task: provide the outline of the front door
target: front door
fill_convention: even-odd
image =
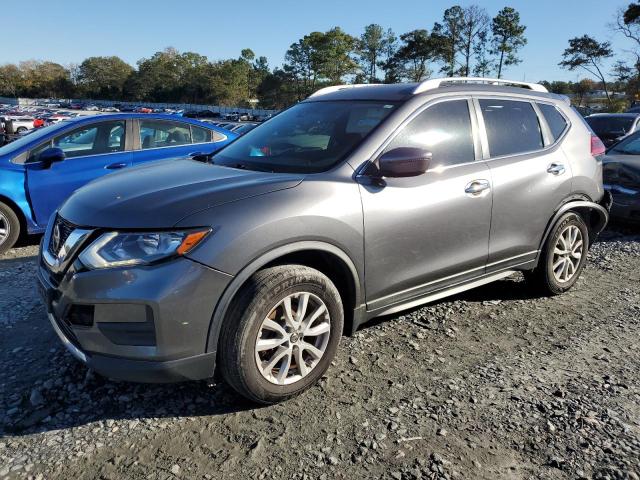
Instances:
[[[38,225],[45,226],[52,213],[76,190],[92,180],[109,173],[131,165],[131,153],[125,150],[126,125],[124,120],[92,123],[82,126],[53,138],[52,141],[39,146],[31,155],[27,168],[27,179],[28,189]],[[48,168],[42,169],[37,160],[37,155],[50,146],[62,149],[65,153],[65,160],[54,163]]]
[[[364,215],[366,290],[368,310],[375,311],[483,274],[487,260],[491,217],[491,193],[490,172],[484,161],[476,160],[473,123],[470,114],[471,102],[465,99],[453,99],[432,104],[406,124],[390,142],[385,151],[401,147],[418,147],[431,151],[433,158],[426,174],[409,178],[385,178],[385,186],[361,186]]]

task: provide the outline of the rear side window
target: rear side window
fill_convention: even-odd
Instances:
[[[172,122],[151,120],[140,120],[140,140],[142,149],[158,148],[176,146],[192,143],[191,138],[191,131],[189,125],[176,122]]]
[[[428,108],[421,113],[408,124],[402,130],[391,142],[385,150],[388,151],[395,148],[404,147],[416,147],[425,149],[432,153],[432,165],[437,166],[445,166],[475,161],[472,130],[468,104],[466,100],[453,100],[438,103]]]
[[[543,138],[537,115],[533,107],[529,102],[506,100],[482,99],[479,102],[483,116],[486,129],[491,157],[510,155],[534,151],[543,148]]]
[[[539,103],[537,105],[544,117],[551,132],[554,142],[562,135],[568,124],[564,117],[555,106],[547,104]]]
[[[211,141],[211,131],[207,129],[195,126],[191,126],[191,131],[192,135],[193,143],[205,143]]]

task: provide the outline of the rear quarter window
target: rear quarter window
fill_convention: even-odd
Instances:
[[[564,116],[560,113],[556,107],[548,104],[538,103],[537,105],[542,113],[551,132],[554,143],[559,138],[560,138],[568,126],[568,123]]]

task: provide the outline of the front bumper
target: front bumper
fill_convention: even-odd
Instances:
[[[168,382],[208,378],[213,375],[215,367],[215,351],[206,351],[207,337],[212,316],[217,301],[232,277],[185,258],[177,259],[152,266],[85,271],[72,266],[63,275],[55,276],[42,262],[38,269],[39,288],[53,329],[73,356],[106,377],[137,382]]]

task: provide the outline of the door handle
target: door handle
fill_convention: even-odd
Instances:
[[[489,192],[490,188],[490,183],[488,180],[481,179],[477,180],[474,180],[466,185],[465,190],[466,194],[472,197],[477,197],[482,196]]]
[[[557,176],[560,175],[564,174],[566,170],[564,165],[562,164],[556,163],[552,163],[547,167],[547,172]]]
[[[115,163],[108,165],[104,168],[109,169],[119,169],[123,168],[127,166],[127,163]]]

